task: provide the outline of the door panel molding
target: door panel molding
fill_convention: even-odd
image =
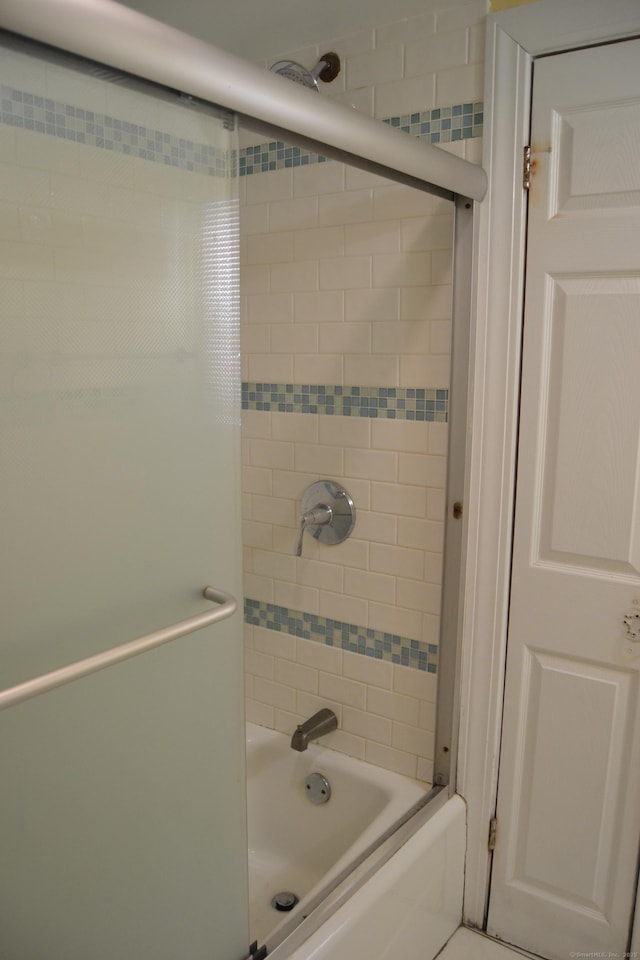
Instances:
[[[613,780],[627,782],[625,757],[636,716],[639,675],[622,669],[604,669],[600,663],[585,661],[543,650],[529,649],[524,653],[521,676],[521,726],[511,818],[521,824],[513,832],[520,835],[509,854],[506,872],[510,881],[522,891],[532,894],[608,924],[610,877],[617,864],[606,850],[625,841],[614,834],[624,812],[619,794],[613,790]],[[568,842],[579,862],[568,864],[562,850],[546,843],[551,824],[569,839],[575,834],[575,843]],[[586,768],[570,748],[574,737],[586,731],[590,734],[592,765]],[[576,694],[569,687],[578,688],[582,706],[559,729],[555,720],[567,698]],[[606,778],[594,778],[593,773],[598,764],[607,768]],[[592,842],[582,843],[585,822]],[[544,777],[536,777],[538,769],[544,770]]]
[[[543,350],[545,358],[540,385],[540,465],[536,495],[536,529],[531,562],[589,569],[596,575],[635,581],[640,574],[640,552],[636,532],[628,523],[629,516],[637,515],[636,473],[640,454],[640,379],[637,374],[637,360],[640,353],[640,328],[636,319],[640,284],[637,275],[611,273],[548,273],[545,278]],[[609,450],[606,459],[593,456],[598,447]]]

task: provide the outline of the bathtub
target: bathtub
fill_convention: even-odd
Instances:
[[[455,795],[448,800],[444,791],[440,801],[425,808],[415,819],[427,818],[386,861],[369,871],[364,883],[357,882],[358,870],[330,895],[317,910],[269,954],[269,960],[417,960],[434,960],[461,923],[466,835],[466,808],[462,799]]]
[[[276,948],[290,951],[337,910],[351,894],[343,892],[350,883],[350,867],[363,861],[354,874],[366,881],[367,852],[377,845],[375,841],[392,833],[392,827],[425,802],[427,791],[420,783],[314,744],[301,754],[291,750],[289,736],[252,724],[247,724],[247,787],[248,809],[250,938],[268,946],[270,957]],[[311,803],[305,785],[309,774],[321,773],[330,784],[331,794],[329,802],[318,804]],[[272,906],[273,897],[283,892],[294,893],[300,900],[290,911],[280,912]],[[313,912],[317,922],[305,919],[319,902],[323,905]],[[325,899],[322,894],[333,887],[334,891]]]
[[[322,944],[333,944],[326,957],[335,958],[336,921],[346,944],[346,960],[359,960],[359,936],[366,942],[382,916],[389,932],[397,926],[388,915],[391,903],[397,921],[399,912],[413,911],[417,914],[403,927],[407,936],[407,957],[414,957],[415,942],[411,930],[428,923],[428,932],[421,932],[422,944],[433,943],[433,957],[460,923],[464,866],[465,826],[464,804],[458,797],[448,801],[446,790],[428,800],[423,784],[313,743],[301,754],[291,749],[289,736],[247,723],[247,793],[249,852],[249,903],[251,940],[268,947],[269,957],[306,957],[312,946],[324,957]],[[331,785],[331,796],[327,803],[312,804],[304,786],[312,773],[321,773]],[[278,911],[272,905],[273,897],[283,892],[293,892],[300,900],[289,912]],[[400,960],[402,947],[395,934],[388,956]],[[361,956],[374,957],[369,944]],[[416,814],[397,830],[409,812]],[[376,945],[382,946],[380,935],[376,934]]]

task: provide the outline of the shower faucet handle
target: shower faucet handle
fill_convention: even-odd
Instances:
[[[298,536],[294,553],[298,557],[302,555],[302,549],[304,533],[307,529],[315,539],[328,544],[337,544],[347,538],[351,533],[355,524],[355,506],[347,491],[341,485],[329,480],[322,480],[310,485],[303,495]]]
[[[308,527],[325,525],[331,523],[333,516],[333,512],[330,506],[326,504],[318,504],[310,510],[306,511],[300,518],[300,524],[295,553],[298,557],[302,555],[302,550],[303,536],[305,531]]]

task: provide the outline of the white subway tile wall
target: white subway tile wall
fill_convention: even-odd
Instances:
[[[263,64],[266,68],[278,59],[291,58],[311,68],[323,53],[332,50],[341,57],[342,71],[330,84],[320,83],[323,95],[380,119],[457,103],[482,100],[482,68],[484,56],[484,18],[488,10],[488,0],[454,0],[444,5],[443,9],[420,16],[380,25],[346,37],[327,38],[298,50],[284,51]],[[241,145],[258,143],[260,136],[247,127],[241,137]],[[462,95],[451,97],[451,91],[458,89]]]
[[[338,716],[339,729],[322,740],[334,749],[423,781],[430,782],[434,745],[436,686],[436,676],[319,644],[297,637],[246,624],[246,679],[247,717],[251,721],[289,733],[301,722],[322,706],[330,706]]]
[[[241,182],[243,379],[252,398],[244,412],[245,595],[249,600],[246,628],[247,718],[287,733],[321,706],[330,705],[338,715],[339,729],[323,741],[330,747],[428,783],[432,777],[445,487],[451,310],[452,208],[448,202],[334,161],[299,163],[262,173],[251,165],[250,146],[263,139],[247,130],[239,142],[248,148]],[[342,73],[321,93],[383,120],[456,104],[474,104],[474,123],[481,120],[484,0],[449,4],[444,10],[280,54],[310,65],[328,49],[342,58]],[[330,548],[305,535],[302,558],[294,557],[300,499],[307,484],[324,477],[343,483],[356,502],[357,522],[350,540]],[[441,147],[478,163],[478,126]],[[411,419],[405,404],[419,389],[432,405],[421,419]],[[354,405],[357,390],[377,401],[364,414]],[[324,397],[310,396],[310,385],[322,386]]]

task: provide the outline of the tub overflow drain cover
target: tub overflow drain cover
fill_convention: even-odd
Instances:
[[[274,896],[270,904],[277,910],[285,912],[292,910],[294,906],[298,903],[299,899],[293,892],[287,891],[282,891]]]
[[[305,789],[308,799],[315,804],[324,804],[331,798],[331,787],[329,781],[321,774],[316,772],[309,775],[305,782]]]

